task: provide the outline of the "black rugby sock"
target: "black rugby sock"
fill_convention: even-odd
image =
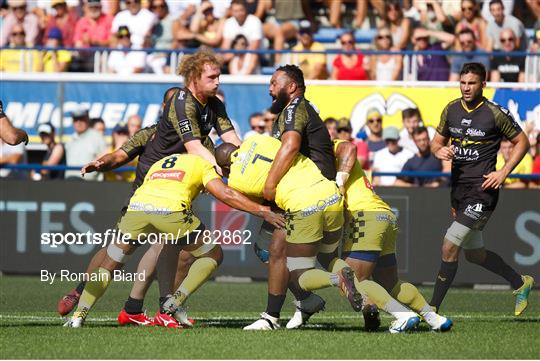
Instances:
[[[458,261],[450,262],[441,261],[441,264],[439,272],[437,276],[431,301],[430,300],[430,305],[435,306],[438,311],[441,304],[456,275],[458,267]]]
[[[83,294],[82,293],[84,290],[86,283],[86,281],[83,281],[81,282],[77,285],[76,290],[79,294]]]
[[[169,297],[160,297],[159,300],[160,309],[160,313],[165,313],[164,308],[163,310],[163,305],[167,299]]]
[[[306,291],[300,288],[300,287],[297,283],[293,282],[289,282],[289,289],[294,296],[296,300],[301,301],[305,299],[310,296],[312,292]]]
[[[144,300],[142,298],[141,300],[128,297],[127,301],[125,303],[124,310],[129,314],[137,314],[142,313],[142,309]]]
[[[520,274],[519,274],[511,267],[497,254],[491,251],[486,250],[486,257],[483,263],[479,265],[488,270],[494,273],[499,275],[509,282],[513,289],[518,289],[523,285],[523,281]]]
[[[267,306],[266,311],[267,314],[273,317],[279,318],[280,316],[280,312],[284,303],[286,296],[287,295],[273,295],[269,293],[268,296]]]

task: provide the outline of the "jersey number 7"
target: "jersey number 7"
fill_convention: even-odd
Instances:
[[[273,160],[273,159],[266,157],[258,153],[256,153],[251,163],[254,164],[258,159],[262,159],[260,160],[271,163]]]

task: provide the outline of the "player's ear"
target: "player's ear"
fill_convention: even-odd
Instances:
[[[296,92],[297,88],[298,88],[296,83],[292,81],[289,84],[288,89],[289,87],[289,93],[292,94],[295,92]]]

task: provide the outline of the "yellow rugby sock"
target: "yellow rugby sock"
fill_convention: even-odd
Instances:
[[[380,309],[384,309],[391,297],[385,289],[377,283],[373,281],[369,280],[359,281],[355,278],[354,282],[357,290],[361,293],[363,297],[367,296],[373,303],[377,305]]]
[[[217,262],[212,258],[208,257],[204,257],[196,260],[191,266],[186,277],[177,290],[174,295],[178,304],[182,305],[189,296],[191,294],[196,291],[199,287],[207,281],[218,266]]]
[[[373,281],[369,280],[365,280],[360,282],[355,279],[355,285],[358,291],[364,296],[368,296],[371,301],[376,304],[378,308],[383,310],[397,317],[398,317],[405,312],[411,312],[408,309],[398,302],[381,286],[377,283]]]
[[[329,287],[334,286],[337,279],[335,274],[318,269],[311,269],[302,273],[298,279],[298,283],[303,290],[307,291],[311,291]]]
[[[339,258],[336,258],[332,260],[329,265],[329,271],[333,273],[337,273],[338,272],[342,269],[349,266],[345,261]]]
[[[416,287],[408,282],[398,281],[392,290],[391,295],[400,302],[408,306],[413,310],[418,313],[428,311],[432,311],[425,299]]]
[[[111,273],[106,269],[99,267],[96,271],[90,274],[90,280],[86,284],[83,292],[80,298],[77,309],[74,313],[73,317],[76,318],[80,316],[86,317],[86,313],[97,301],[104,293],[108,287],[110,283],[111,279]]]

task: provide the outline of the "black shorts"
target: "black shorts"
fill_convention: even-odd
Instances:
[[[455,216],[455,220],[459,223],[474,230],[482,230],[486,224],[497,205],[499,194],[499,190],[490,189],[488,190],[483,190],[480,183],[466,183],[464,184],[453,184],[451,194],[451,203]]]

